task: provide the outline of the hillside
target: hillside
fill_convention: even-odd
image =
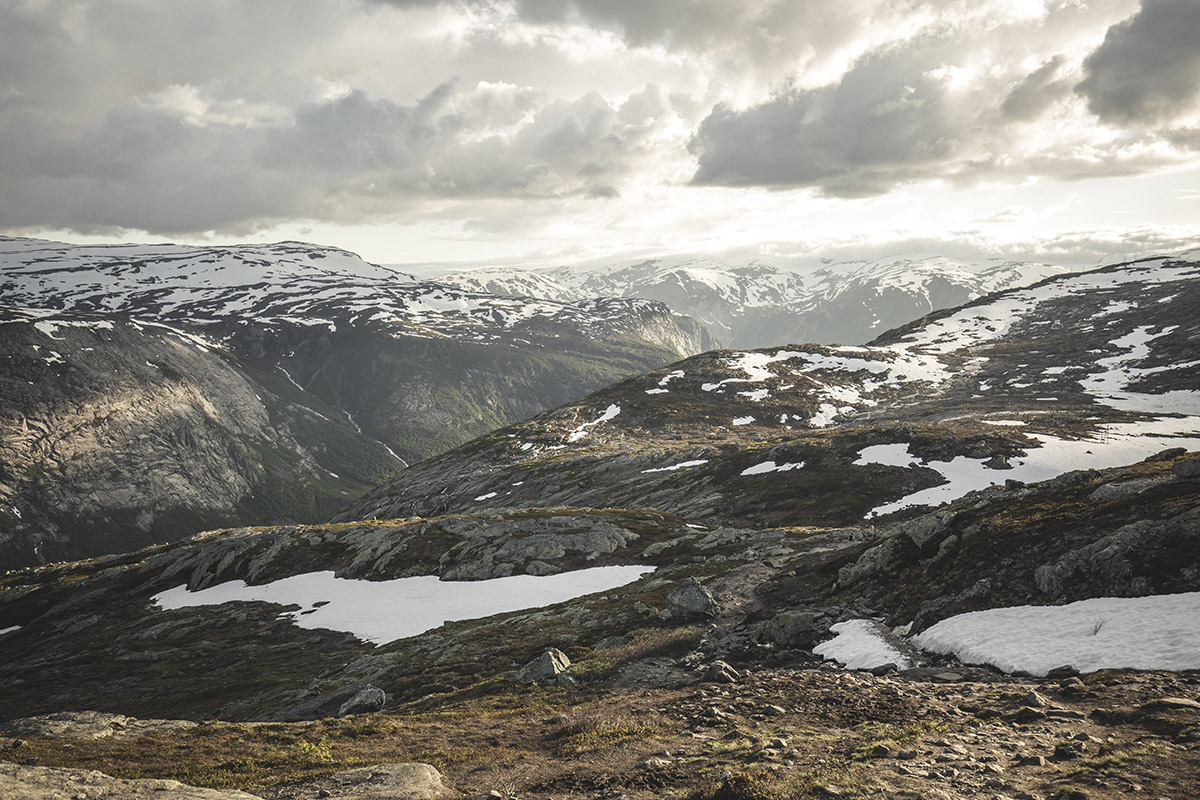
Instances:
[[[708,348],[713,342],[701,326],[647,300],[599,300],[564,303],[517,300],[456,290],[374,266],[345,251],[298,243],[232,247],[144,246],[87,247],[27,239],[0,238],[0,294],[15,307],[0,320],[0,347],[11,368],[4,373],[0,537],[0,567],[126,550],[220,525],[318,521],[403,466],[617,380]]]
[[[756,351],[707,353],[626,381],[417,465],[338,515],[337,520],[475,512],[481,509],[548,505],[654,507],[714,525],[850,525],[913,513],[995,483],[1044,480],[1070,470],[1122,465],[1172,446],[1200,448],[1200,322],[1200,262],[1156,259],[1049,279],[1030,288],[1004,291],[890,332],[866,347],[787,346]]]
[[[362,435],[338,411],[296,388],[279,373],[245,364],[213,340],[158,323],[138,322],[122,316],[0,308],[0,456],[0,567],[65,560],[134,549],[184,534],[241,521],[258,522],[320,519],[403,466],[384,446]]]

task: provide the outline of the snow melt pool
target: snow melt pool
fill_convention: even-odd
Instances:
[[[447,622],[485,617],[495,614],[545,606],[625,585],[655,570],[651,565],[596,567],[548,576],[520,575],[481,581],[442,581],[436,576],[421,576],[382,581],[337,578],[332,570],[302,574],[253,587],[238,579],[191,593],[184,584],[153,596],[155,606],[167,610],[240,601],[262,601],[283,605],[299,605],[301,609],[280,614],[302,628],[320,628],[346,632],[378,645],[431,630]]]

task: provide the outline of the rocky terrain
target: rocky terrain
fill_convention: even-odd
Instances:
[[[1070,270],[1046,264],[993,261],[967,263],[931,256],[870,261],[828,263],[815,269],[794,271],[758,262],[733,264],[707,259],[675,257],[607,267],[569,266],[547,269],[488,268],[446,273],[437,280],[466,289],[500,295],[567,301],[599,296],[658,300],[676,311],[704,322],[725,347],[756,348],[784,343],[861,344],[891,328],[940,309],[954,307],[1000,289],[1025,285]]]
[[[297,243],[239,247],[122,246],[84,247],[27,239],[0,238],[0,293],[11,306],[0,315],[0,351],[7,366],[0,378],[0,568],[120,551],[222,525],[321,520],[407,463],[440,452],[488,430],[568,401],[623,376],[656,367],[713,344],[702,327],[646,300],[608,300],[556,303],[499,298],[417,281],[338,250]]]
[[[1200,262],[1185,258],[1145,260],[1002,292],[892,331],[865,347],[806,345],[708,353],[630,379],[412,466],[323,524],[226,528],[122,554],[16,570],[0,576],[0,789],[16,796],[155,796],[309,798],[425,797],[684,798],[695,800],[862,797],[1063,800],[1200,797],[1200,426],[1199,355]]]
[[[1119,797],[1136,786],[1170,798],[1192,792],[1200,737],[1199,674],[1101,670],[1079,677],[1024,678],[921,651],[908,639],[888,634],[917,660],[857,674],[832,670],[813,650],[839,622],[870,617],[891,628],[912,622],[905,637],[962,611],[1020,603],[1051,604],[1098,595],[1131,596],[1194,590],[1200,569],[1200,454],[1169,454],[1128,467],[1080,473],[1035,485],[984,489],[934,513],[879,528],[713,529],[658,512],[564,510],[223,531],[126,555],[10,573],[0,580],[1,704],[10,720],[0,758],[27,767],[100,768],[121,778],[175,779],[278,797],[357,797],[336,774],[374,761],[434,763],[458,791],[470,795],[593,797],[608,791],[644,798],[669,790],[700,797],[833,796],[934,797],[1052,796],[1064,787],[1088,797]],[[323,569],[379,586],[404,575],[481,579],[517,574],[542,575],[622,563],[657,567],[632,583],[554,605],[450,623],[377,645],[342,631],[297,625],[331,601],[318,594],[292,606],[244,601],[162,609],[157,598],[180,584],[200,591],[243,582],[265,586]],[[369,685],[390,707],[372,717],[353,716],[354,703]],[[169,728],[136,720],[177,717],[228,722]],[[122,717],[79,720],[70,713],[82,707]]]

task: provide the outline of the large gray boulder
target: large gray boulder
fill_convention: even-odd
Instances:
[[[556,648],[549,648],[536,658],[521,668],[516,677],[517,682],[528,683],[538,681],[554,681],[569,668],[571,663],[568,657],[561,651]]]
[[[383,710],[386,705],[387,699],[386,692],[372,685],[367,685],[339,707],[338,717],[344,717],[352,714],[373,713]]]
[[[665,613],[668,618],[707,618],[716,616],[719,610],[716,600],[713,594],[694,578],[689,578],[679,584],[667,595]]]

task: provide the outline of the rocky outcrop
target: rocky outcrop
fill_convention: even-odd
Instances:
[[[356,714],[376,713],[383,710],[387,704],[387,694],[380,689],[370,685],[366,685],[338,708],[338,717],[344,717]]]
[[[95,770],[54,768],[13,764],[0,761],[0,795],[8,800],[57,800],[68,797],[108,800],[258,800],[258,796],[235,790],[218,790],[188,786],[177,781],[152,779],[132,780],[114,778]]]
[[[175,329],[117,317],[17,311],[0,309],[0,355],[7,367],[0,375],[0,568],[135,549],[155,541],[172,540],[237,519],[254,524],[286,519],[315,521],[401,464],[314,398],[307,397],[281,377],[256,374],[214,342]]]

